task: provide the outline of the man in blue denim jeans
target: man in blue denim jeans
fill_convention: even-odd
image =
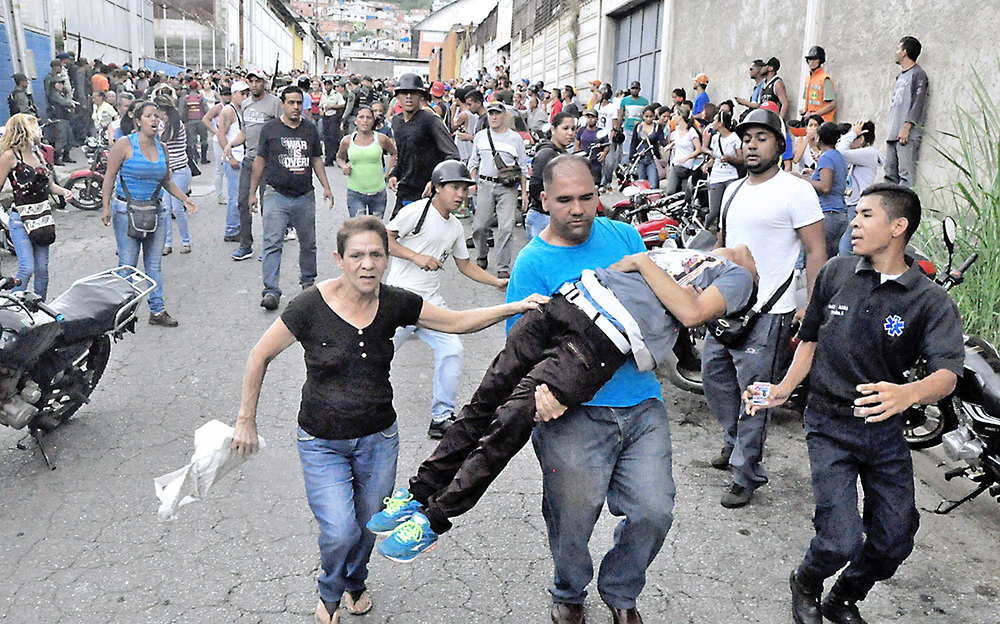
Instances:
[[[270,311],[278,309],[281,293],[279,279],[283,242],[287,228],[290,224],[298,233],[300,251],[299,257],[300,283],[303,289],[312,286],[316,276],[315,197],[311,176],[314,171],[323,187],[325,199],[333,206],[333,198],[323,163],[319,134],[314,124],[302,118],[303,96],[299,87],[289,86],[281,93],[282,116],[265,124],[261,131],[251,179],[249,201],[251,209],[255,209],[258,200],[257,191],[262,178],[271,188],[267,190],[268,210],[264,216],[263,296],[260,306]]]
[[[536,390],[536,412],[540,421],[531,438],[543,474],[543,508],[554,565],[551,617],[555,624],[576,624],[584,622],[583,603],[594,571],[588,541],[606,500],[612,514],[623,518],[615,531],[614,547],[604,556],[598,577],[598,591],[612,612],[614,623],[641,623],[635,600],[645,585],[645,571],[660,549],[673,520],[672,512],[675,488],[672,476],[670,428],[659,385],[653,371],[641,372],[631,355],[591,401],[566,411],[544,384]],[[550,161],[545,170],[542,199],[551,219],[547,228],[520,251],[515,262],[506,298],[509,302],[533,293],[553,294],[566,281],[579,279],[584,270],[604,267],[646,249],[634,227],[596,217],[598,194],[587,160],[575,155],[561,155]]]

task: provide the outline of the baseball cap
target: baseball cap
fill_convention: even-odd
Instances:
[[[629,89],[640,88],[641,90],[641,83],[638,81],[633,81],[630,85]]]
[[[709,79],[707,75],[703,73],[701,73],[694,77],[693,81],[701,84],[706,85],[709,83]]]
[[[431,96],[436,97],[440,97],[444,95],[445,90],[445,86],[443,82],[437,81],[431,85],[430,92]]]
[[[257,67],[253,67],[247,71],[246,76],[248,79],[252,76],[262,79],[266,79],[266,76],[262,70]]]
[[[497,101],[493,101],[488,104],[486,108],[487,112],[499,111],[500,112],[506,112],[506,107],[503,102]]]
[[[596,110],[592,109],[588,109],[584,111],[583,115],[588,116],[598,117],[598,114]]]
[[[18,73],[13,74],[12,78],[15,84],[28,80],[28,77],[23,73]]]
[[[770,66],[776,72],[780,70],[781,63],[776,57],[772,57],[765,62],[765,66]]]
[[[760,109],[769,110],[775,113],[779,113],[779,107],[777,103],[773,101],[768,101],[763,103],[759,107]]]
[[[589,84],[593,86],[598,87],[602,84],[601,80],[596,79],[590,81]]]
[[[65,52],[60,52],[56,57],[57,59],[62,60],[68,59],[71,58],[69,54]]]
[[[249,85],[245,81],[241,80],[237,80],[232,83],[230,87],[230,91],[234,93],[249,90]]]

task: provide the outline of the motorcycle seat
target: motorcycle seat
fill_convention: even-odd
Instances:
[[[103,274],[77,282],[50,304],[51,308],[62,314],[65,318],[61,325],[65,342],[70,343],[94,337],[114,328],[116,315],[121,308],[136,297],[136,292],[127,282],[113,275]]]

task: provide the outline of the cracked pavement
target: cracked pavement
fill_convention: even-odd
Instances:
[[[316,602],[317,529],[306,503],[295,445],[295,419],[304,372],[300,348],[293,347],[270,366],[261,398],[258,422],[269,448],[217,484],[206,500],[182,508],[176,522],[157,521],[153,478],[188,463],[195,429],[212,417],[231,424],[238,406],[243,367],[250,348],[277,315],[260,309],[260,263],[228,259],[234,245],[222,242],[224,207],[216,205],[208,166],[193,187],[200,209],[191,219],[194,253],[164,257],[166,308],[181,324],[175,329],[148,326],[143,303],[137,333],[112,346],[111,361],[90,403],[46,440],[58,470],[48,471],[32,442],[16,449],[25,432],[0,430],[0,620],[16,623],[310,623]],[[790,621],[787,574],[800,559],[812,535],[808,462],[800,420],[785,412],[774,419],[766,459],[772,479],[743,510],[726,510],[717,503],[729,480],[707,462],[719,449],[719,429],[700,398],[663,385],[671,418],[677,498],[675,521],[638,603],[646,622],[769,623]],[[529,447],[514,459],[477,508],[458,519],[433,552],[407,565],[373,556],[369,584],[376,605],[365,617],[342,616],[342,623],[547,623],[551,565],[540,508],[541,490],[537,463]],[[973,488],[959,479],[945,485],[935,450],[915,453],[918,504],[924,512],[915,551],[893,579],[876,586],[861,610],[870,621],[1000,624],[1000,505],[985,496],[945,517],[928,513],[943,497],[956,498]],[[395,356],[393,379],[402,440],[397,483],[402,484],[434,447],[426,436],[433,372],[431,349],[413,339]],[[113,233],[99,223],[99,212],[57,212],[58,238],[52,253],[50,291],[54,297],[78,278],[115,265]],[[317,209],[320,278],[335,276],[334,233],[346,215],[344,176],[330,169],[337,207]],[[467,399],[503,340],[502,326],[464,337],[465,363],[459,400]],[[502,294],[464,278],[449,263],[443,295],[454,309],[499,303]],[[596,562],[610,546],[615,519],[604,511],[591,542]],[[297,242],[289,242],[282,279],[286,300],[296,293]],[[586,606],[588,622],[611,621],[592,584]],[[13,271],[14,258],[1,256],[4,273]],[[261,251],[260,219],[255,219],[256,252]]]

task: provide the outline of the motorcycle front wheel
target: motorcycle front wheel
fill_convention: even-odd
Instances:
[[[681,328],[673,349],[661,366],[658,371],[666,377],[668,381],[679,389],[697,394],[704,394],[701,367],[701,353],[704,341],[704,328],[693,329]]]
[[[51,430],[66,422],[88,399],[104,372],[109,359],[111,347],[110,338],[105,334],[94,339],[86,350],[76,358],[70,366],[58,372],[48,381],[37,380],[43,395],[38,403],[39,413],[31,425],[42,430]]]
[[[73,179],[68,187],[74,193],[70,202],[79,209],[89,211],[98,210],[102,205],[102,183],[95,177],[84,177]]]
[[[953,429],[957,426],[957,419],[951,397],[947,397],[935,404],[927,405],[915,405],[904,412],[904,436],[910,448],[914,450],[926,449],[940,444],[944,433]]]

